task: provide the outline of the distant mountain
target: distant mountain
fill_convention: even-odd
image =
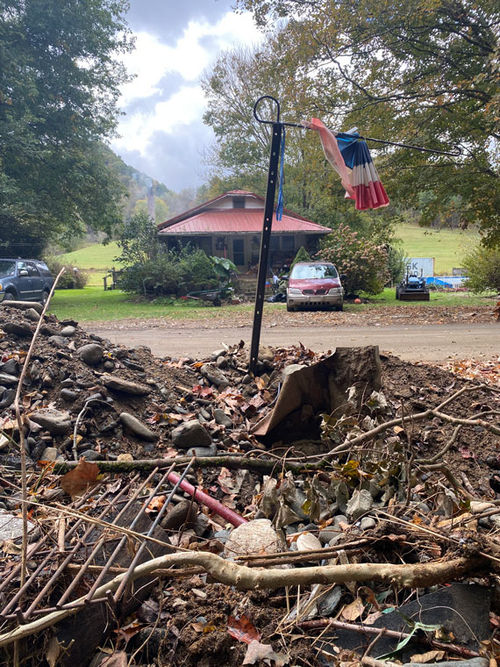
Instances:
[[[148,198],[153,190],[155,206],[155,214],[156,222],[161,222],[190,208],[197,202],[195,189],[186,189],[178,193],[171,190],[165,185],[131,166],[126,163],[110,149],[106,147],[108,165],[115,171],[120,181],[125,187],[127,194],[124,200],[124,219],[128,219],[135,213],[139,211],[149,211]]]

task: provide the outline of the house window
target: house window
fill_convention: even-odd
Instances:
[[[284,251],[292,251],[295,249],[295,245],[294,236],[283,235],[281,241],[281,249]]]
[[[233,208],[237,209],[235,208],[241,209],[245,208],[245,198],[243,197],[233,197]]]

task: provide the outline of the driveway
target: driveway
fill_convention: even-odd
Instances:
[[[346,327],[306,327],[262,326],[261,345],[288,346],[300,343],[318,352],[324,352],[339,346],[359,346],[377,344],[382,352],[389,352],[407,361],[442,362],[454,357],[461,359],[484,356],[491,357],[500,354],[500,323],[493,322],[486,324],[473,323],[459,324],[417,325]],[[175,327],[171,325],[163,327],[156,322],[154,326],[149,326],[143,321],[140,327],[123,325],[116,322],[111,326],[106,323],[83,324],[89,331],[112,341],[129,347],[148,346],[156,356],[204,358],[223,344],[231,345],[243,340],[249,348],[252,330],[250,326],[226,327],[208,327],[205,320],[203,329],[196,325]]]

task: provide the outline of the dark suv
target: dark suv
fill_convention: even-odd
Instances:
[[[39,301],[45,303],[49,295],[54,279],[45,263],[37,260],[13,259],[6,259],[0,258],[0,301],[11,300],[34,301]]]

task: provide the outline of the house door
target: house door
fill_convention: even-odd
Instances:
[[[235,265],[239,266],[243,266],[245,264],[244,245],[244,238],[235,238],[232,242],[233,257],[233,261]]]

